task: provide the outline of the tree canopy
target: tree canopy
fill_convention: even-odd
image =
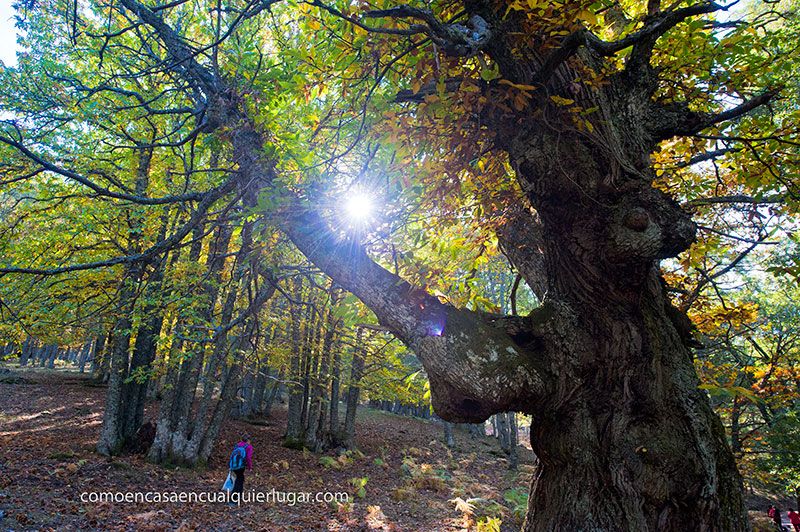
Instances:
[[[480,422],[495,414],[513,410],[533,416],[532,445],[544,467],[532,486],[526,529],[748,529],[734,455],[746,471],[769,471],[797,483],[797,303],[800,134],[796,3],[529,0],[414,3],[322,1],[229,0],[34,0],[17,3],[21,49],[16,66],[0,68],[0,333],[20,344],[30,337],[46,342],[102,336],[111,345],[109,402],[99,450],[113,454],[142,424],[141,383],[163,377],[177,389],[160,413],[157,451],[195,464],[217,436],[203,416],[223,416],[248,374],[236,355],[268,346],[293,378],[329,372],[339,330],[356,328],[348,352],[355,387],[375,390],[370,397],[426,394],[412,375],[424,369],[435,411],[446,420]],[[324,441],[322,395],[307,385],[302,407],[306,444]],[[183,421],[197,386],[219,375],[219,404],[204,385],[198,421]],[[289,353],[306,344],[306,363]],[[295,390],[288,409],[302,408]]]

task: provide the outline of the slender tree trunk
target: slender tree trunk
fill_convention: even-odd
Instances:
[[[469,429],[468,429],[472,437],[477,438],[484,437],[486,436],[485,429],[485,423],[478,423],[476,424],[468,424]]]
[[[169,454],[181,461],[185,461],[193,426],[192,408],[205,359],[207,334],[203,334],[201,338],[202,342],[192,343],[189,347],[189,356],[182,362],[178,378],[177,392],[172,399],[172,432]],[[222,274],[231,237],[231,228],[227,224],[217,225],[206,261],[206,275],[202,288],[198,325],[212,330],[213,316]],[[242,245],[237,255],[240,265],[238,275],[242,275],[241,264],[250,251],[252,223],[248,222],[242,226]],[[216,157],[211,158],[216,162]]]
[[[212,406],[213,385],[207,381],[196,413],[192,415],[192,408],[205,354],[205,343],[185,361],[179,372],[174,370],[172,377],[178,384],[179,394],[171,394],[162,401],[163,414],[159,416],[156,438],[148,456],[151,460],[159,462],[168,460],[191,465],[207,461],[223,421],[229,415],[239,389],[245,349],[255,353],[257,339],[255,335],[258,313],[275,292],[275,280],[262,268],[253,252],[252,232],[253,224],[248,221],[242,227],[241,236],[242,244],[236,255],[236,265],[221,317],[231,317],[238,290],[248,303],[235,319],[230,319],[214,327],[212,359],[206,367],[206,375],[213,376],[218,363],[223,363],[229,347],[235,362],[222,368],[223,381],[218,400]],[[219,228],[208,259],[204,304],[200,307],[205,327],[212,327],[214,303],[219,295],[217,290],[230,236]],[[227,342],[230,329],[241,331],[234,341]],[[264,278],[261,287],[256,276],[259,271]]]
[[[197,421],[204,421],[213,406],[213,396],[216,389],[218,369],[224,365],[223,360],[228,351],[229,341],[227,330],[219,333],[213,347],[213,351],[210,357],[204,374],[203,391],[196,417]],[[225,324],[230,323],[233,318],[233,314],[237,297],[239,293],[239,279],[234,283],[230,283],[220,317],[220,323]],[[194,435],[196,428],[192,425],[192,439],[196,439]],[[220,381],[227,382],[227,375],[220,377]]]
[[[360,381],[363,375],[366,355],[366,349],[363,342],[363,328],[359,326],[356,336],[356,341],[353,353],[353,359],[351,370],[350,380],[348,385],[347,404],[342,441],[344,446],[349,449],[355,449],[355,424],[360,392]]]
[[[271,277],[262,279],[266,285],[259,288],[250,302],[241,328],[242,332],[233,344],[231,348],[234,353],[234,362],[227,372],[221,391],[220,396],[211,414],[210,419],[206,425],[205,418],[198,419],[199,425],[195,425],[192,435],[190,448],[186,460],[192,464],[207,462],[223,422],[229,413],[239,385],[239,379],[242,363],[238,360],[243,357],[242,352],[248,349],[253,355],[257,348],[256,332],[258,323],[258,315],[262,308],[274,296],[276,281]],[[242,248],[250,249],[249,230]],[[255,258],[249,257],[250,272],[255,271],[254,266]]]
[[[272,408],[276,398],[277,397],[284,378],[285,368],[282,366],[272,384],[268,393],[264,404],[263,413],[263,417],[270,417]]]
[[[121,417],[124,409],[122,402],[124,382],[128,374],[131,320],[135,301],[135,287],[139,274],[138,269],[132,266],[123,282],[117,307],[117,319],[113,331],[113,341],[109,355],[110,361],[110,374],[102,425],[97,447],[99,453],[107,456],[118,454],[121,450],[124,443],[124,437]]]
[[[110,366],[110,356],[109,352],[113,338],[113,327],[110,332],[99,335],[95,344],[92,359],[92,380],[97,383],[106,382]]]
[[[78,363],[79,367],[79,372],[84,374],[85,370],[86,363],[92,350],[93,345],[94,341],[89,337],[85,342],[83,347],[81,350]]]
[[[56,360],[59,354],[59,348],[56,344],[52,344],[47,361],[47,368],[54,369],[55,364],[55,360]]]
[[[20,366],[24,367],[27,366],[29,359],[34,348],[35,342],[32,337],[28,335],[22,347],[20,361]]]
[[[507,414],[508,418],[509,440],[509,447],[508,451],[509,463],[509,469],[514,470],[518,469],[519,461],[518,446],[519,442],[518,427],[515,411]]]
[[[191,363],[183,358],[184,339],[190,324],[189,310],[181,310],[174,328],[174,334],[175,338],[171,344],[169,356],[167,360],[167,372],[165,378],[164,394],[159,410],[156,426],[156,435],[148,453],[148,459],[157,463],[162,463],[172,458],[173,437],[177,429],[179,416],[189,414],[186,410],[182,412],[176,407],[186,393],[186,379],[181,379],[184,366]],[[197,224],[192,233],[193,238],[187,260],[192,263],[199,261],[202,248],[203,224]],[[197,294],[186,294],[187,298],[192,295]]]
[[[329,424],[328,432],[332,440],[337,438],[340,431],[339,415],[340,395],[340,347],[338,345],[332,349],[331,378],[331,385],[329,409]]]
[[[236,408],[236,417],[241,419],[252,416],[252,412],[251,408],[252,404],[252,398],[254,390],[254,382],[255,378],[254,373],[255,369],[251,366],[244,374],[239,389]]]
[[[740,422],[741,412],[741,403],[738,397],[734,396],[733,403],[731,410],[731,425],[730,430],[731,448],[733,453],[736,454],[741,452]]]
[[[307,310],[304,325],[305,326],[302,353],[303,353],[301,371],[303,376],[302,380],[303,386],[303,390],[301,416],[301,423],[303,427],[303,437],[308,431],[308,413],[312,384],[311,380],[314,373],[314,366],[317,360],[316,341],[318,330],[319,321],[313,304],[309,304]],[[308,296],[310,303],[314,295],[314,289],[310,286]]]
[[[454,448],[455,444],[453,432],[453,424],[449,422],[443,420],[442,423],[444,431],[445,443],[449,448]]]
[[[301,310],[298,306],[302,296],[302,283],[298,277],[294,282],[293,296],[296,300],[290,306],[292,355],[291,355],[289,380],[293,381],[288,384],[289,391],[287,425],[284,444],[288,447],[296,448],[302,445],[303,437],[302,413],[303,409],[303,389],[301,380],[301,359],[300,330]]]
[[[334,286],[329,290],[330,300],[324,324],[325,331],[319,356],[320,360],[319,369],[315,379],[315,386],[312,391],[312,397],[308,424],[309,428],[306,439],[306,447],[318,451],[330,441],[332,437],[327,431],[326,417],[329,410],[328,399],[328,393],[330,380],[330,373],[329,368],[332,352],[337,348],[336,344],[338,320],[334,313],[335,307],[338,302],[338,291]]]
[[[253,415],[262,416],[263,414],[263,404],[265,400],[268,376],[270,369],[268,365],[263,361],[259,361],[250,408]]]
[[[500,413],[495,415],[496,420],[497,424],[497,435],[501,448],[507,455],[509,451],[509,435],[507,419],[508,419],[506,413]]]
[[[121,415],[121,423],[124,440],[129,440],[137,433],[143,422],[148,387],[151,377],[148,372],[156,356],[157,341],[161,333],[164,317],[161,305],[161,294],[163,287],[164,272],[166,265],[166,257],[162,257],[154,267],[148,279],[144,294],[145,300],[142,310],[142,321],[137,331],[129,370],[130,380],[124,384],[122,400],[123,408]],[[163,240],[166,236],[167,219],[162,222],[162,228],[159,238]]]

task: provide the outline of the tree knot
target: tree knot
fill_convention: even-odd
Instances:
[[[649,216],[645,210],[641,208],[634,208],[625,214],[622,221],[624,226],[636,232],[644,232],[648,227],[650,223],[650,219]]]

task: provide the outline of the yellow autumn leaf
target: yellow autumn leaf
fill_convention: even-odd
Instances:
[[[549,97],[551,100],[558,105],[563,106],[571,105],[571,104],[575,103],[573,99],[564,98],[560,96],[554,95]]]
[[[515,83],[510,81],[506,79],[503,79],[498,82],[501,84],[507,85],[519,90],[524,91],[532,91],[536,89],[536,87],[532,85],[520,84]]]
[[[598,20],[596,14],[592,13],[592,11],[584,10],[579,13],[578,18],[590,24],[594,25],[598,24]]]

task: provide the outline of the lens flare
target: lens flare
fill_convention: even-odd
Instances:
[[[363,223],[369,220],[373,214],[374,206],[372,198],[362,193],[357,193],[347,199],[345,206],[345,210],[348,218],[353,222],[358,223]]]

